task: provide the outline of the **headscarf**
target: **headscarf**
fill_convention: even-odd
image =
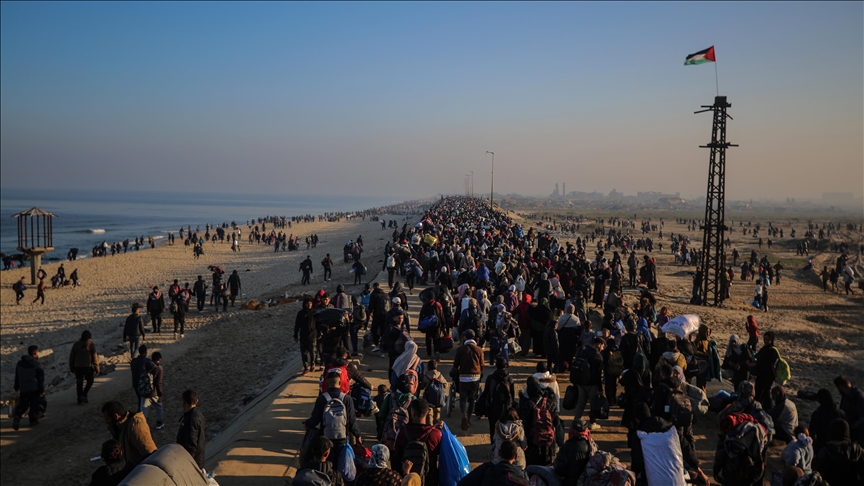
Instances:
[[[706,341],[710,338],[708,334],[710,330],[708,326],[704,324],[700,324],[699,328],[698,329],[697,340],[701,340]]]
[[[646,336],[649,343],[651,343],[653,338],[652,337],[649,328],[648,320],[644,318],[640,318],[637,322],[637,332],[641,333]]]
[[[734,334],[730,335],[725,356],[727,358],[734,355],[738,355],[743,352],[743,348],[737,335]]]
[[[681,378],[676,378],[674,374],[670,376],[670,378],[672,382],[675,386],[680,386],[684,381],[684,373],[683,369],[679,366],[675,366],[672,368],[673,372],[677,371],[678,375]]]
[[[738,400],[740,401],[744,400],[752,402],[755,396],[755,392],[753,383],[745,380],[740,383],[738,387]]]
[[[460,285],[458,288],[458,297],[460,300],[464,298],[469,286],[466,282],[465,284]]]
[[[645,380],[649,365],[647,358],[642,352],[634,354],[633,362],[629,372],[635,372],[636,379],[640,386],[645,385],[645,381],[650,381],[650,379]]]
[[[401,377],[407,370],[415,368],[420,359],[416,353],[418,347],[416,343],[412,341],[407,341],[405,344],[405,350],[394,362],[392,369],[396,377]]]
[[[384,444],[376,444],[371,449],[371,456],[368,462],[368,468],[379,469],[389,469],[390,457],[390,451]]]

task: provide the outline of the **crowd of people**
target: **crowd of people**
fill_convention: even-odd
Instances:
[[[616,250],[610,263],[603,248],[590,252],[583,245],[560,245],[557,239],[516,225],[505,214],[470,198],[448,198],[428,210],[417,226],[397,228],[385,250],[383,269],[388,272],[388,293],[378,283],[351,297],[341,287],[332,300],[324,291],[306,301],[295,322],[295,339],[301,342],[305,371],[321,371],[321,393],[305,426],[307,430],[295,484],[434,484],[453,475],[452,464],[440,458],[453,455],[441,417],[442,408],[459,409],[462,430],[470,430],[478,417],[488,422],[490,460],[460,479],[459,485],[504,484],[624,485],[709,484],[697,454],[693,423],[710,409],[718,413],[718,444],[712,469],[715,481],[729,485],[761,485],[771,444],[784,444],[782,484],[860,484],[864,479],[864,450],[859,446],[864,418],[864,394],[841,376],[834,381],[842,400],[837,407],[829,389],[818,390],[819,407],[809,429],[798,422],[797,410],[783,385],[792,372],[776,346],[774,332],[760,333],[753,315],[746,322],[747,344],[732,335],[722,360],[709,326],[702,324],[694,332],[676,336],[661,330],[671,319],[666,308],[656,309],[656,268],[628,280]],[[591,435],[609,415],[609,407],[620,407],[632,460],[626,466],[610,452],[600,450]],[[348,356],[360,352],[358,334],[371,351],[389,359],[389,383],[374,391]],[[417,323],[409,323],[402,283],[392,280],[396,274],[428,287],[418,295],[422,303]],[[542,358],[520,392],[507,370],[512,360],[529,355]],[[375,417],[377,445],[367,449],[357,423],[364,417]],[[735,393],[705,394],[708,380],[722,378],[733,382]],[[638,303],[625,305],[622,289],[632,283],[640,288]],[[455,355],[446,380],[441,354],[455,348]],[[425,336],[426,361],[414,337]],[[620,245],[615,234],[605,232],[613,250]],[[572,410],[575,417],[568,425],[561,416]],[[562,375],[570,381],[565,391],[558,385]],[[345,467],[348,448],[354,464]],[[655,264],[648,254],[642,268]]]

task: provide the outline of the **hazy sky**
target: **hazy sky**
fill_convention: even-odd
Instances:
[[[495,192],[546,195],[561,181],[571,190],[681,192],[684,198],[705,195],[708,151],[697,147],[710,141],[711,114],[692,114],[715,97],[715,65],[683,66],[685,55],[716,45],[720,90],[732,104],[727,140],[741,145],[728,154],[727,195],[732,198],[821,197],[822,191],[862,193],[864,185],[864,7],[862,2],[478,3],[211,3],[3,2],[0,11],[0,181],[1,187],[93,188],[320,194],[425,196],[461,192],[465,174],[475,170],[475,192],[489,191],[490,158],[484,151],[495,151]]]

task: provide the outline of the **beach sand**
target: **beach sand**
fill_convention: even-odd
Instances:
[[[167,286],[173,278],[193,282],[199,273],[208,278],[207,265],[215,264],[239,270],[247,299],[315,291],[322,286],[332,293],[337,282],[354,282],[340,256],[344,242],[363,233],[369,271],[364,281],[375,280],[382,248],[393,230],[381,230],[380,222],[346,221],[338,223],[305,223],[288,231],[300,235],[317,232],[322,240],[316,249],[274,254],[271,247],[243,245],[239,254],[232,253],[228,244],[206,245],[206,254],[197,262],[183,245],[66,264],[67,274],[77,267],[85,285],[78,289],[48,290],[45,306],[29,306],[36,293],[31,286],[24,304],[16,308],[10,284],[30,269],[2,272],[2,398],[9,396],[15,362],[31,342],[56,352],[58,359],[45,361],[47,382],[64,377],[50,389],[48,414],[39,426],[12,432],[10,419],[3,417],[0,450],[2,484],[30,483],[34,468],[40,468],[40,482],[57,485],[80,484],[100,465],[87,459],[98,455],[101,442],[109,437],[98,410],[105,401],[115,399],[134,409],[134,397],[120,340],[121,326],[132,301],[144,301],[151,285]],[[781,258],[786,266],[780,286],[771,286],[771,312],[764,314],[743,303],[752,298],[753,282],[736,279],[725,308],[696,307],[688,304],[694,266],[673,266],[667,238],[672,232],[688,234],[696,247],[700,247],[701,233],[674,222],[674,213],[666,218],[664,252],[656,252],[659,276],[658,306],[668,306],[671,316],[696,312],[711,327],[722,357],[730,333],[745,335],[745,316],[754,313],[762,331],[774,330],[778,337],[778,348],[792,366],[791,395],[802,389],[832,388],[831,379],[843,373],[856,385],[864,384],[864,336],[861,291],[850,297],[832,292],[823,293],[815,274],[801,272],[807,258],[795,256],[793,239],[777,239],[773,249],[756,250],[773,262]],[[291,335],[298,304],[289,304],[256,311],[230,310],[225,314],[190,312],[187,321],[187,338],[174,343],[170,333],[148,338],[147,343],[165,354],[165,429],[152,431],[157,446],[175,441],[180,410],[179,395],[188,387],[201,392],[209,438],[221,431],[295,355]],[[87,406],[75,406],[74,378],[65,372],[69,348],[83,329],[90,329],[105,361],[118,364],[116,371],[98,378]],[[613,451],[626,462],[630,460],[621,430],[610,421],[596,438],[601,449]],[[713,427],[698,427],[698,454],[709,473],[716,437]],[[316,267],[311,287],[299,287],[299,262],[309,253]],[[336,262],[333,281],[322,285],[319,261],[328,251]],[[736,231],[730,234],[734,245],[744,257],[757,245],[751,237],[742,235],[736,224]],[[807,424],[816,402],[795,399],[801,422]],[[816,266],[830,265],[839,254],[824,251],[811,251]],[[861,234],[839,231],[832,239],[852,243],[861,242]],[[625,303],[633,306],[637,293],[627,289]],[[850,256],[858,274],[863,270],[860,256]],[[471,460],[482,459],[481,444]],[[583,225],[583,235],[593,228],[593,224]],[[770,449],[775,460],[782,448]],[[170,316],[162,327],[172,329]],[[47,266],[50,275],[57,264]]]
[[[301,303],[285,304],[256,311],[239,309],[242,301],[254,298],[260,300],[316,292],[320,287],[333,294],[338,283],[344,283],[348,292],[359,292],[363,286],[354,286],[349,264],[343,263],[342,246],[362,234],[365,247],[362,260],[369,270],[364,282],[374,279],[381,264],[383,249],[393,230],[381,230],[381,224],[366,219],[296,224],[286,231],[302,237],[315,232],[320,240],[316,248],[274,253],[272,246],[244,244],[239,253],[232,252],[229,243],[205,243],[205,254],[195,261],[191,249],[178,244],[119,255],[65,262],[67,275],[77,267],[84,286],[77,288],[47,289],[45,305],[30,305],[36,294],[34,286],[29,286],[21,305],[16,305],[11,285],[23,275],[29,280],[29,268],[0,272],[2,313],[2,398],[7,401],[12,395],[15,365],[30,344],[37,344],[42,351],[48,391],[48,413],[37,427],[31,428],[24,422],[19,432],[11,430],[11,419],[3,416],[0,446],[3,485],[27,482],[34,465],[47,465],[37,458],[46,454],[64,467],[47,467],[39,481],[48,484],[79,484],[98,466],[87,459],[98,456],[102,442],[109,437],[99,411],[104,402],[117,399],[130,410],[137,406],[129,375],[127,347],[122,343],[122,326],[133,302],[145,302],[151,286],[157,284],[164,293],[175,278],[193,284],[199,274],[210,284],[208,265],[223,265],[228,274],[236,268],[241,277],[243,298],[226,313],[216,313],[210,305],[199,315],[193,300],[186,324],[186,339],[173,340],[173,320],[169,312],[163,314],[162,334],[152,334],[148,316],[144,315],[148,352],[162,351],[165,374],[165,429],[152,431],[157,445],[174,442],[181,411],[180,396],[186,388],[196,388],[207,403],[207,437],[217,434],[280,370],[292,354],[294,318]],[[105,375],[97,378],[86,405],[76,406],[75,378],[68,370],[68,357],[72,345],[84,329],[92,331]],[[299,263],[309,254],[315,266],[311,286],[300,286]],[[327,252],[335,262],[332,281],[324,282],[320,261]],[[58,263],[43,266],[50,275],[57,271]],[[397,219],[402,225],[406,216],[382,216],[386,219]],[[151,426],[156,422],[151,412]]]

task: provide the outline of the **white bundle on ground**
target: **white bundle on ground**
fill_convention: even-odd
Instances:
[[[667,432],[648,433],[643,431],[637,431],[637,435],[641,442],[648,485],[681,486],[686,486],[683,456],[677,432],[675,427],[671,427]]]
[[[672,334],[681,339],[684,339],[691,334],[697,332],[701,321],[700,316],[693,314],[687,314],[674,318],[659,328],[663,332]]]

